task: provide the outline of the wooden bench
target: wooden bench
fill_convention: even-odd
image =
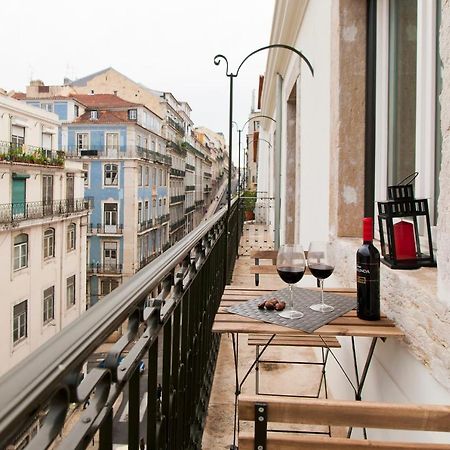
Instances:
[[[266,334],[252,333],[248,335],[248,345],[256,346],[256,357],[258,362],[255,367],[255,394],[261,394],[259,387],[260,383],[260,363],[283,364],[314,365],[318,365],[322,366],[321,376],[318,384],[318,388],[315,395],[305,395],[299,397],[310,397],[319,398],[323,385],[326,399],[328,396],[326,377],[326,365],[328,357],[329,348],[340,348],[341,346],[336,337],[330,336],[321,337],[317,335],[306,334],[302,335],[297,333],[290,335],[277,335],[272,339],[272,335]],[[322,361],[317,361],[291,360],[287,361],[283,360],[273,360],[263,359],[259,357],[260,351],[260,347],[265,347],[270,340],[270,346],[306,347],[321,348]]]
[[[278,275],[276,266],[277,254],[277,250],[258,250],[250,252],[250,257],[255,259],[255,264],[250,266],[250,273],[255,275],[255,285],[259,287],[259,275]],[[309,275],[311,274],[308,268],[306,268],[305,274]],[[263,261],[269,261],[270,263],[259,264]],[[306,259],[308,253],[306,250],[305,255]]]
[[[239,421],[254,421],[254,432],[239,431],[238,450],[347,450],[405,450],[409,449],[424,450],[450,450],[450,444],[402,442],[353,439],[332,436],[328,437],[306,434],[283,432],[267,433],[267,424],[271,422],[298,425],[316,425],[338,427],[374,428],[400,430],[443,431],[450,432],[450,406],[432,405],[396,404],[315,399],[289,399],[271,396],[247,396],[241,395],[239,399]]]

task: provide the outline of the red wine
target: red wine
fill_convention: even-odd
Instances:
[[[310,271],[312,275],[318,279],[323,279],[321,280],[328,278],[332,273],[334,269],[334,267],[326,264],[319,263],[317,264],[309,264],[308,266]]]
[[[356,256],[357,296],[357,316],[364,320],[380,320],[380,254],[373,244],[373,218],[363,218],[363,244],[358,250]]]
[[[293,284],[296,283],[301,280],[304,274],[306,268],[300,269],[296,267],[288,266],[280,266],[282,267],[277,267],[277,270],[280,277],[283,281],[289,284]]]

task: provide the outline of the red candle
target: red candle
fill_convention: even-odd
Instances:
[[[397,260],[416,259],[416,251],[414,233],[414,228],[412,223],[401,221],[393,225],[394,231],[395,251]]]

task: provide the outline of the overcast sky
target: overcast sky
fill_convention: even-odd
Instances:
[[[9,90],[23,91],[31,79],[40,79],[47,84],[62,84],[64,77],[79,78],[111,66],[133,79],[155,89],[173,92],[177,99],[187,101],[192,107],[192,117],[196,126],[203,125],[228,135],[228,93],[229,81],[225,74],[225,65],[215,66],[213,60],[216,54],[224,54],[229,61],[233,73],[244,57],[257,48],[269,44],[274,0],[79,0],[72,2],[49,0],[15,0],[2,2],[2,25],[0,29],[0,41],[2,45],[2,69],[0,73],[0,87]],[[247,61],[235,81],[234,109],[235,119],[240,126],[249,118],[252,90],[258,87],[258,76],[264,72],[268,52],[262,52]]]

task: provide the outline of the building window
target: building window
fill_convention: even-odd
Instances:
[[[145,201],[144,204],[144,219],[147,220],[149,219],[149,201]]]
[[[128,110],[128,116],[129,120],[136,120],[137,118],[137,110],[135,109],[132,109]]]
[[[114,268],[113,269],[117,267],[117,242],[104,242],[103,247],[103,263],[106,269],[110,268]]]
[[[106,232],[111,231],[115,231],[116,228],[118,223],[117,212],[118,208],[117,203],[105,203],[104,206],[104,220],[105,230]]]
[[[11,140],[13,147],[19,147],[19,148],[23,146],[25,138],[25,129],[26,128],[14,125],[12,126],[11,135]]]
[[[388,149],[388,185],[396,184],[415,171],[416,111],[417,43],[417,1],[389,1],[389,94]]]
[[[73,275],[67,278],[67,290],[66,288],[67,296],[67,300],[66,304],[68,309],[75,305],[76,301],[75,290],[75,275]]]
[[[144,172],[144,183],[146,187],[147,185],[148,187],[149,183],[150,170],[148,166],[146,166]]]
[[[114,279],[102,279],[101,282],[101,295],[103,296],[108,294],[118,287],[120,285],[119,284],[118,280]]]
[[[74,116],[77,117],[79,116],[79,107],[78,105],[74,105]]]
[[[14,305],[13,310],[13,344],[15,344],[27,338],[27,305],[28,301],[26,300],[18,304]]]
[[[139,202],[138,205],[138,224],[142,222],[142,202]]]
[[[98,120],[98,112],[97,110],[93,110],[91,111],[90,112],[90,119],[93,120]]]
[[[104,167],[104,185],[107,186],[117,186],[118,184],[118,165],[116,164],[105,164]]]
[[[140,166],[138,168],[138,186],[142,186],[143,174],[143,168],[144,167]]]
[[[84,184],[85,186],[89,186],[89,163],[83,163],[83,172]]]
[[[89,144],[88,141],[89,137],[88,133],[77,133],[77,150],[86,150],[89,148]]]
[[[76,225],[75,223],[71,223],[68,227],[67,232],[67,251],[70,251],[75,250],[76,244]]]
[[[42,178],[42,199],[44,206],[51,206],[53,201],[53,176],[51,175],[43,175]]]
[[[14,238],[14,259],[13,263],[14,271],[19,270],[28,266],[28,234],[20,234]]]
[[[51,103],[41,103],[41,109],[42,109],[49,112],[53,112],[53,104]]]
[[[52,286],[44,290],[43,309],[43,323],[45,324],[53,320],[54,318],[54,286]]]
[[[44,259],[50,258],[54,257],[55,251],[55,232],[53,228],[48,228],[44,233],[43,239],[44,251]]]

